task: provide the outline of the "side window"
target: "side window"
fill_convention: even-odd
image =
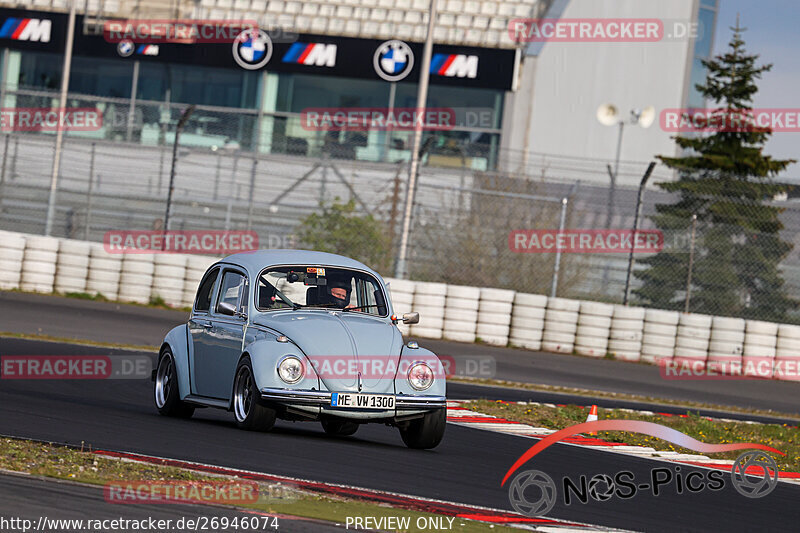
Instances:
[[[223,276],[219,296],[218,303],[222,303],[224,302],[232,305],[236,308],[240,310],[240,295],[244,292],[245,282],[245,277],[237,272],[230,271],[226,271]]]
[[[380,316],[385,315],[388,311],[380,288],[371,280],[363,278],[354,279],[355,287],[355,293],[358,297],[358,301],[355,305],[359,306],[359,311],[369,314]]]
[[[218,267],[206,274],[201,283],[198,290],[195,302],[195,310],[207,312],[210,310],[213,288],[219,272]]]

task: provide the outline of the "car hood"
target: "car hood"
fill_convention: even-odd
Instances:
[[[402,336],[396,327],[385,321],[351,312],[314,310],[273,311],[257,318],[254,322],[277,331],[291,339],[312,361],[319,377],[331,392],[358,391],[359,376],[361,372],[361,392],[394,393],[393,382],[403,343]]]

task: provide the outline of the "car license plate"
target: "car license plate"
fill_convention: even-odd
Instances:
[[[382,395],[349,393],[332,393],[331,402],[331,407],[362,409],[394,409],[395,401],[395,397],[391,395]]]

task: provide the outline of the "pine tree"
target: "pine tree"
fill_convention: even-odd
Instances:
[[[680,157],[658,156],[664,164],[678,173],[678,180],[657,184],[661,189],[679,195],[677,203],[657,205],[653,221],[667,236],[686,235],[691,231],[692,215],[697,215],[697,235],[692,275],[691,311],[704,313],[771,320],[784,320],[788,311],[797,307],[797,303],[786,295],[778,266],[793,246],[779,238],[781,209],[767,204],[774,196],[787,191],[787,186],[773,182],[773,178],[794,160],[776,160],[761,152],[772,131],[752,124],[752,100],[758,89],[756,82],[772,65],[755,65],[759,55],[747,55],[738,20],[726,52],[702,63],[709,69],[705,84],[695,86],[708,102],[715,102],[707,120],[726,121],[724,129],[706,122],[705,134],[679,135],[673,138],[685,154]],[[684,309],[689,259],[688,238],[681,245],[667,244],[661,252],[642,261],[648,267],[635,275],[644,283],[635,293],[648,306],[677,309]],[[731,117],[746,118],[736,124]]]

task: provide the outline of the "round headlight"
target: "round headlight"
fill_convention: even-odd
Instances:
[[[278,366],[278,372],[281,379],[289,384],[294,384],[301,380],[304,374],[304,368],[302,362],[297,357],[291,356],[285,356],[280,362]]]
[[[434,374],[430,367],[426,363],[418,362],[411,366],[408,372],[408,381],[412,388],[421,391],[430,388],[434,381]]]

